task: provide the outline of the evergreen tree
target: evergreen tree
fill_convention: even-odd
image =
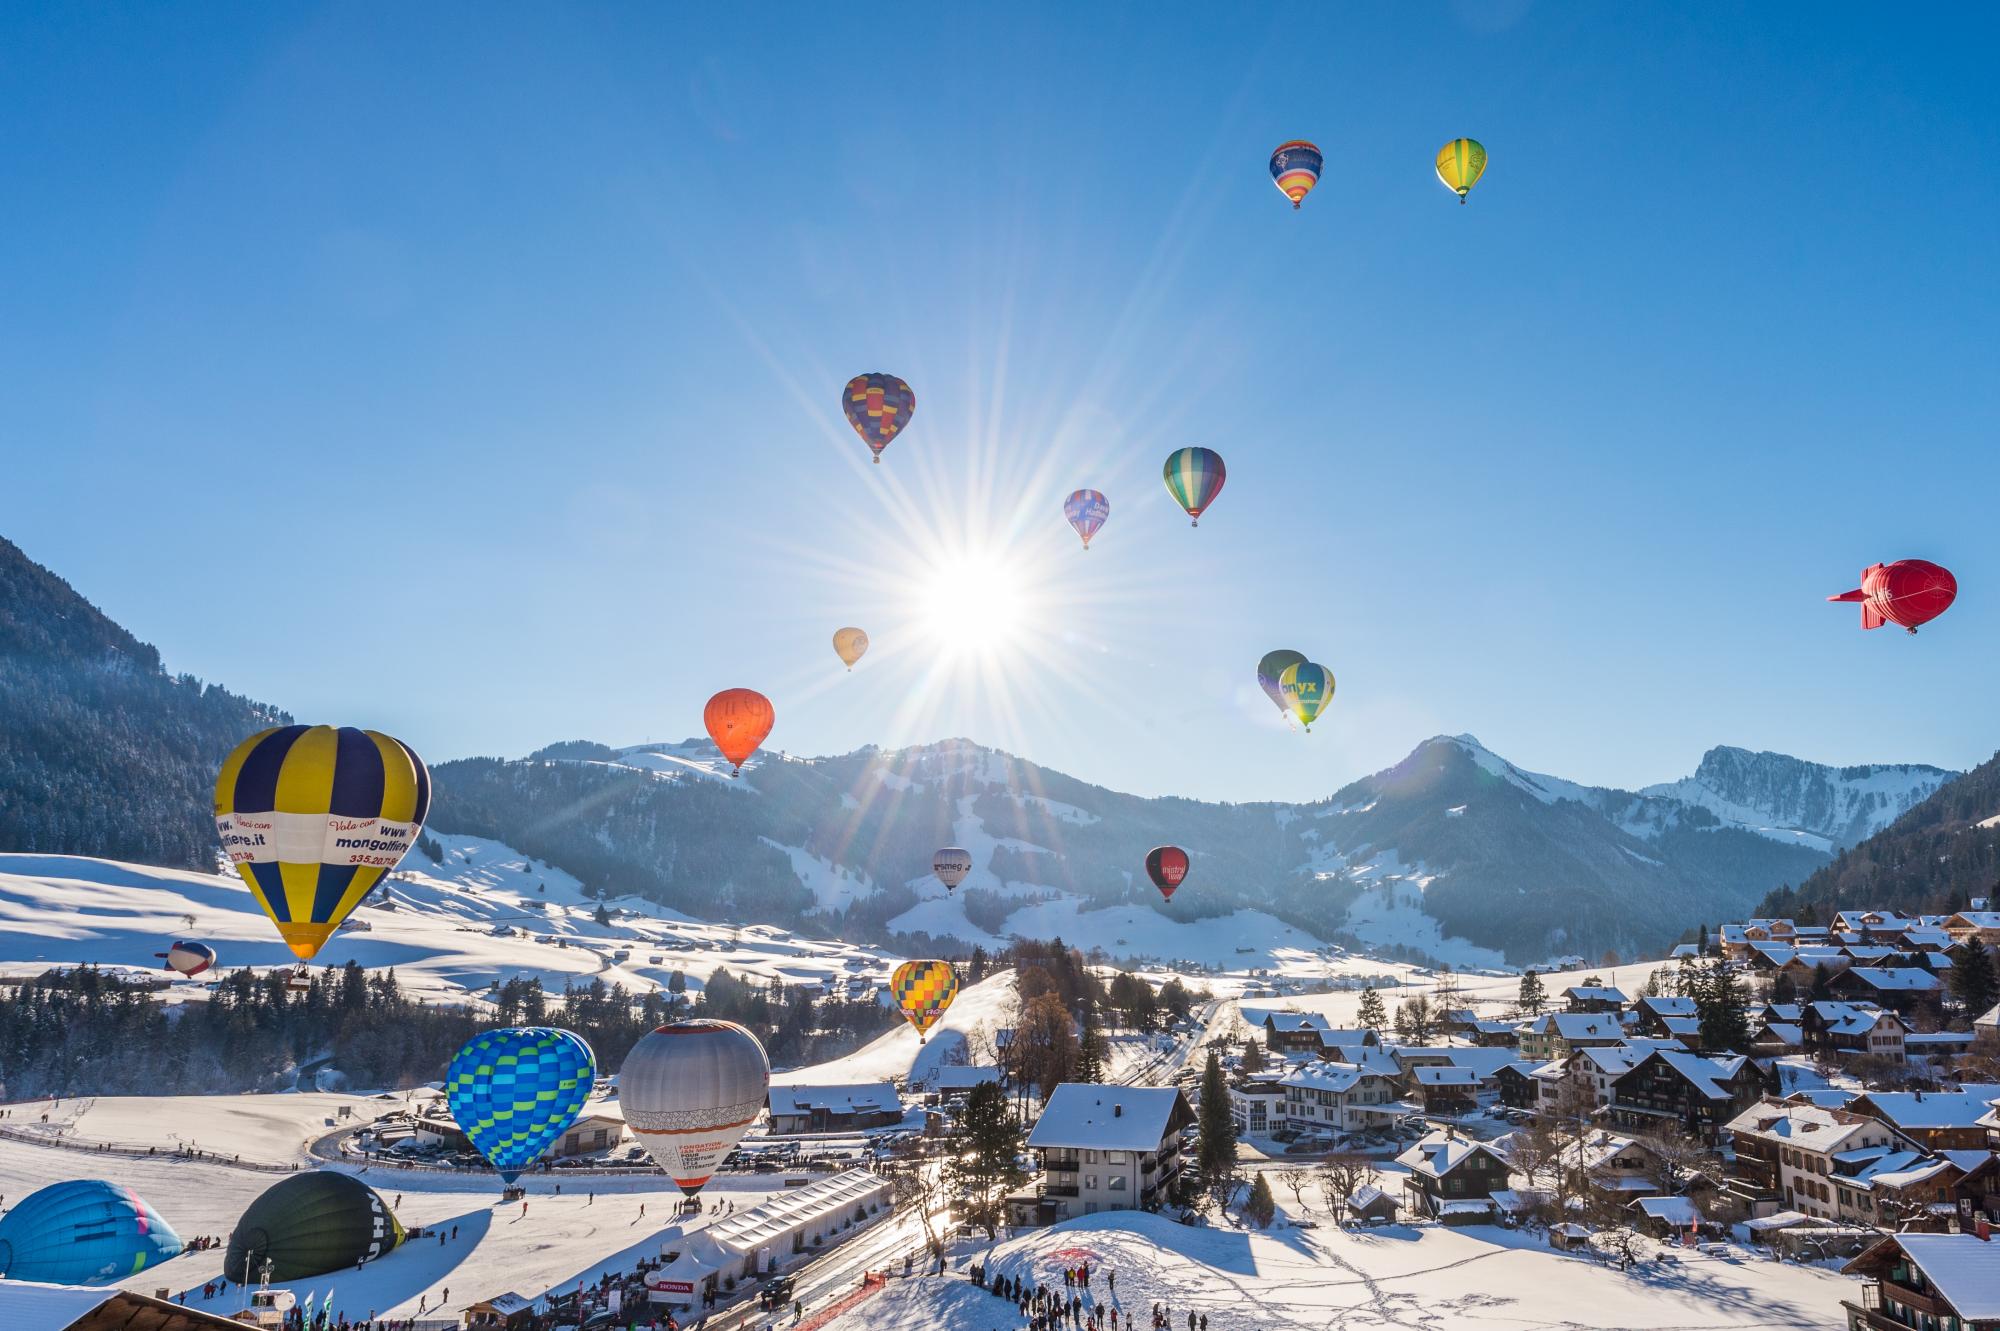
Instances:
[[[687,990],[687,980],[683,971],[676,969],[671,973],[666,987],[670,993],[676,995],[684,995]]]
[[[1824,962],[1815,963],[1813,974],[1807,993],[1807,1002],[1827,1001],[1831,996],[1831,986],[1832,973]]]
[[[1009,1104],[1007,1093],[994,1081],[976,1084],[969,1092],[958,1122],[958,1142],[944,1169],[946,1183],[958,1201],[957,1212],[967,1220],[985,1228],[992,1237],[1004,1218],[1005,1193],[1026,1177],[1016,1163],[1022,1149],[1022,1129]]]
[[[1359,1003],[1358,1020],[1363,1027],[1376,1033],[1378,1038],[1387,1025],[1388,1021],[1384,1003],[1379,992],[1373,986],[1364,990]]]
[[[1694,996],[1702,1049],[1714,1053],[1739,1052],[1749,1044],[1749,1031],[1741,991],[1732,968],[1720,959],[1714,959],[1701,971]]]
[[[1262,1072],[1266,1065],[1265,1053],[1260,1042],[1254,1036],[1245,1041],[1239,1067],[1242,1073],[1248,1075]]]
[[[1244,1206],[1244,1213],[1261,1228],[1268,1227],[1275,1217],[1276,1205],[1266,1174],[1260,1171],[1256,1174],[1251,1193]]]
[[[593,913],[594,922],[600,926],[609,926],[612,922],[612,918],[604,901],[600,899]]]
[[[1198,1118],[1197,1168],[1204,1185],[1220,1194],[1232,1183],[1237,1174],[1236,1131],[1230,1108],[1227,1084],[1217,1053],[1212,1048],[1208,1053],[1202,1077]]]
[[[1107,1041],[1097,1015],[1095,1004],[1085,1004],[1077,1055],[1075,1078],[1080,1082],[1104,1082],[1109,1051]]]
[[[1968,1017],[1975,1019],[1993,1008],[2000,995],[2000,979],[1996,975],[1992,954],[1975,934],[1965,946],[1950,972],[1952,992]]]
[[[1546,1007],[1546,996],[1544,987],[1540,977],[1535,971],[1529,970],[1523,973],[1518,992],[1517,1005],[1522,1015],[1530,1017],[1540,1015]]]

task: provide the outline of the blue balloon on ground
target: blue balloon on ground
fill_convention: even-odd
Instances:
[[[558,1028],[504,1028],[479,1034],[460,1049],[451,1062],[446,1081],[447,1100],[454,1119],[473,1144],[509,1184],[548,1149],[577,1118],[591,1092],[596,1072],[595,1056],[586,1042],[574,1033]]]
[[[22,1199],[0,1219],[0,1278],[70,1285],[106,1285],[122,1280],[180,1254],[184,1245],[179,1235],[133,1189],[102,1180],[73,1180],[47,1186]]]

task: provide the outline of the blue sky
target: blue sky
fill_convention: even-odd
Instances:
[[[1521,765],[1612,785],[1676,778],[1719,742],[1831,761],[1980,762],[1997,746],[1993,396],[1996,336],[1993,12],[1815,5],[1565,6],[1543,2],[1453,5],[784,7],[560,6],[13,6],[0,15],[0,365],[0,530],[186,669],[314,719],[389,728],[434,760],[586,736],[621,743],[698,734],[701,703],[720,687],[759,687],[777,703],[775,745],[806,754],[967,734],[1118,789],[1236,799],[1321,796],[1438,732],[1470,731]],[[1931,557],[1960,575],[1960,603],[1919,638],[1858,631],[1855,607],[1823,604],[1871,561]],[[918,392],[916,420],[877,468],[837,414],[841,383],[868,369],[902,374]],[[1327,664],[1340,693],[1310,737],[1287,732],[1250,677],[1259,655],[1283,645]],[[1219,449],[1231,478],[1198,531],[1168,504],[1159,464],[1185,443]],[[1269,183],[1269,150],[1300,135],[1326,150],[1327,176],[1297,214]],[[1489,146],[1489,174],[1462,209],[1430,174],[1437,146],[1464,133]],[[1086,555],[1059,517],[1063,495],[1087,484],[1110,495],[1111,519]],[[842,674],[827,640],[845,622],[876,636],[859,670]],[[958,613],[980,587],[1013,603],[1011,616]]]

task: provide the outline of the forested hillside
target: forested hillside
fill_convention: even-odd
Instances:
[[[156,648],[139,641],[8,541],[0,538],[0,847],[13,851],[97,855],[178,867],[211,867],[218,853],[211,811],[214,776],[230,748],[258,728],[290,720],[281,713],[190,677],[166,674]]]

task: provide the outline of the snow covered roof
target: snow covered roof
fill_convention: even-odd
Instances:
[[[1957,913],[1949,917],[1946,923],[1948,927],[1989,930],[2000,929],[2000,912],[1988,911],[1968,911]]]
[[[799,1188],[783,1192],[749,1210],[732,1213],[714,1221],[696,1235],[707,1235],[722,1248],[741,1254],[808,1226],[823,1217],[838,1216],[871,1199],[887,1199],[892,1187],[886,1177],[854,1168]]]
[[[1595,1040],[1617,1040],[1623,1036],[1623,1028],[1617,1017],[1607,1013],[1551,1013],[1537,1017],[1517,1028],[1527,1033],[1540,1034],[1553,1033],[1566,1041]]]
[[[1333,1050],[1322,1050],[1323,1055],[1332,1055],[1325,1060],[1356,1065],[1375,1075],[1394,1077],[1401,1074],[1401,1067],[1387,1050],[1377,1046],[1342,1045]]]
[[[1494,1208],[1490,1199],[1461,1199],[1441,1201],[1437,1206],[1437,1214],[1442,1215],[1490,1214]]]
[[[1870,1188],[1900,1189],[1926,1181],[1958,1166],[1943,1157],[1913,1150],[1884,1151],[1850,1177],[1853,1183]]]
[[[1461,1135],[1436,1131],[1427,1135],[1397,1157],[1397,1162],[1412,1171],[1433,1178],[1440,1178],[1455,1170],[1476,1154],[1483,1153],[1504,1164],[1504,1159],[1487,1144]]]
[[[885,1082],[825,1086],[791,1085],[770,1087],[769,1096],[770,1111],[774,1116],[806,1114],[817,1108],[834,1113],[902,1112],[901,1099],[892,1083]]]
[[[1580,1060],[1594,1072],[1615,1078],[1629,1071],[1641,1061],[1650,1050],[1641,1050],[1628,1045],[1615,1045],[1578,1049],[1569,1056],[1573,1060]]]
[[[1375,1038],[1374,1034],[1369,1028],[1360,1027],[1356,1028],[1325,1028],[1317,1030],[1317,1036],[1322,1049],[1355,1045],[1368,1046]]]
[[[62,1331],[118,1295],[118,1290],[81,1288],[9,1280],[0,1283],[0,1317],[11,1331]]]
[[[1824,1023],[1829,1032],[1843,1034],[1866,1034],[1885,1021],[1896,1021],[1892,1015],[1870,1003],[1848,1003],[1819,1000],[1808,1005],[1816,1017]]]
[[[1677,1037],[1696,1036],[1700,1035],[1700,1021],[1696,1016],[1676,1016],[1661,1017],[1664,1028],[1672,1035]]]
[[[1993,1100],[2000,1097],[2000,1086],[1968,1085],[1955,1092],[1868,1092],[1855,1104],[1856,1111],[1879,1118],[1904,1131],[1973,1127],[1977,1125]]]
[[[1664,1061],[1707,1098],[1725,1100],[1731,1098],[1731,1091],[1721,1083],[1736,1077],[1748,1060],[1742,1056],[1707,1058],[1680,1050],[1654,1050],[1648,1057],[1656,1057]]]
[[[1000,1078],[1000,1069],[995,1066],[969,1065],[953,1065],[937,1069],[930,1078],[931,1085],[936,1089],[966,1089],[989,1082],[997,1082]]]
[[[1764,1031],[1769,1037],[1789,1046],[1800,1046],[1803,1042],[1803,1032],[1801,1027],[1795,1023],[1773,1021],[1765,1024]]]
[[[1480,1073],[1474,1068],[1447,1065],[1443,1066],[1430,1065],[1414,1068],[1411,1074],[1419,1086],[1430,1087],[1477,1087],[1483,1079]]]
[[[1273,1011],[1265,1014],[1262,1024],[1272,1033],[1298,1033],[1330,1029],[1330,1022],[1324,1014],[1289,1011]]]
[[[1696,1015],[1696,1005],[1694,999],[1687,997],[1663,995],[1643,996],[1639,1001],[1640,1007],[1656,1016],[1663,1017],[1680,1017]]]
[[[1905,941],[1914,946],[1943,948],[1951,945],[1950,935],[1942,929],[1934,926],[1913,927],[1906,931],[1904,937]]]
[[[1062,1083],[1051,1094],[1026,1143],[1032,1148],[1096,1149],[1153,1151],[1173,1129],[1193,1121],[1193,1114],[1179,1090],[1173,1087],[1136,1087],[1081,1083]]]
[[[1380,1189],[1372,1184],[1364,1184],[1349,1196],[1348,1203],[1351,1208],[1358,1210],[1365,1210],[1386,1201],[1392,1207],[1398,1204]]]
[[[1941,983],[1937,976],[1929,970],[1917,967],[1904,967],[1886,968],[1855,966],[1846,973],[1860,982],[1882,991],[1919,992],[1933,992],[1941,989]]]
[[[1699,945],[1692,943],[1683,943],[1675,945],[1670,954],[1670,959],[1689,958],[1694,958],[1700,955]]]
[[[2000,1028],[2000,1005],[1996,1005],[1975,1019],[1972,1025],[1980,1029],[1993,1029]]]
[[[1280,1084],[1287,1087],[1322,1090],[1337,1093],[1348,1091],[1365,1078],[1384,1076],[1380,1072],[1353,1064],[1328,1060],[1316,1060],[1301,1064],[1282,1079]]]
[[[2000,1319],[2000,1250],[1970,1234],[1898,1234],[1893,1240],[1923,1273],[1927,1281],[1967,1322]]]
[[[1600,1130],[1591,1133],[1581,1140],[1566,1144],[1558,1154],[1567,1168],[1598,1169],[1628,1149],[1636,1147],[1648,1155],[1652,1154],[1651,1148],[1644,1146],[1634,1138]]]
[[[1857,1139],[1870,1135],[1879,1125],[1843,1111],[1811,1104],[1781,1104],[1765,1101],[1747,1109],[1726,1125],[1726,1130],[1735,1134],[1825,1153],[1839,1152]]]
[[[1634,1204],[1641,1212],[1650,1218],[1663,1221],[1678,1228],[1682,1228],[1699,1223],[1700,1217],[1692,1201],[1685,1196],[1652,1196],[1637,1199]]]
[[[1762,1011],[1767,1020],[1796,1023],[1803,1019],[1804,1005],[1797,1003],[1767,1003]]]
[[[1568,987],[1563,991],[1564,997],[1579,1001],[1590,1001],[1611,1002],[1622,1005],[1629,1001],[1622,991],[1614,987],[1577,985]]]

